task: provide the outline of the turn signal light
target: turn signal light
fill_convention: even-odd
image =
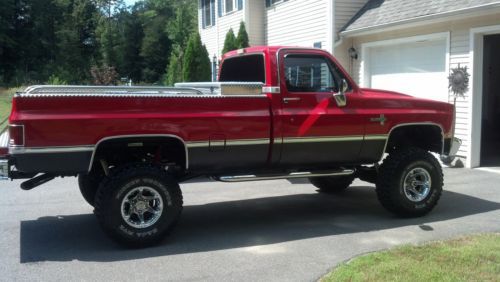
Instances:
[[[25,141],[24,130],[24,126],[22,125],[9,125],[9,146],[24,146]]]

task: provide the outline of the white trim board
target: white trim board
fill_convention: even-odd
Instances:
[[[487,26],[470,29],[470,37],[469,52],[471,71],[469,97],[469,121],[470,123],[468,135],[468,150],[466,158],[466,167],[471,168],[480,166],[481,139],[482,113],[482,99],[483,77],[482,73],[483,67],[483,39],[485,35],[498,34],[500,33],[500,25],[495,25],[491,26]]]
[[[409,43],[427,40],[440,40],[444,39],[446,42],[446,47],[445,72],[449,74],[450,56],[450,32],[442,32],[438,33],[435,33],[415,36],[398,38],[364,43],[361,44],[361,56],[359,76],[359,84],[364,87],[370,87],[370,82],[365,80],[370,76],[369,71],[369,62],[370,60],[368,50],[369,48],[385,46],[388,46],[405,43]]]

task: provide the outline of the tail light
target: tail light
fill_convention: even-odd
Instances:
[[[25,144],[24,126],[22,125],[16,125],[13,124],[9,125],[9,146],[24,146]]]

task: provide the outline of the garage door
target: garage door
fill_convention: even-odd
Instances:
[[[448,102],[448,97],[446,63],[447,44],[445,39],[440,39],[436,40],[428,40],[372,47],[368,48],[369,56],[367,61],[368,65],[366,76],[370,87],[374,88],[392,90],[418,97],[431,99]]]

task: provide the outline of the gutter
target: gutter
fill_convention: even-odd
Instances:
[[[357,36],[369,34],[376,32],[378,33],[390,30],[403,28],[409,26],[415,26],[446,21],[456,17],[463,19],[477,15],[469,15],[472,13],[485,12],[485,14],[493,14],[499,12],[491,9],[500,8],[500,2],[496,3],[492,3],[450,11],[428,15],[420,16],[414,18],[401,20],[393,22],[376,25],[355,29],[340,32],[341,38],[357,35]],[[463,17],[463,15],[467,15],[467,17]]]

